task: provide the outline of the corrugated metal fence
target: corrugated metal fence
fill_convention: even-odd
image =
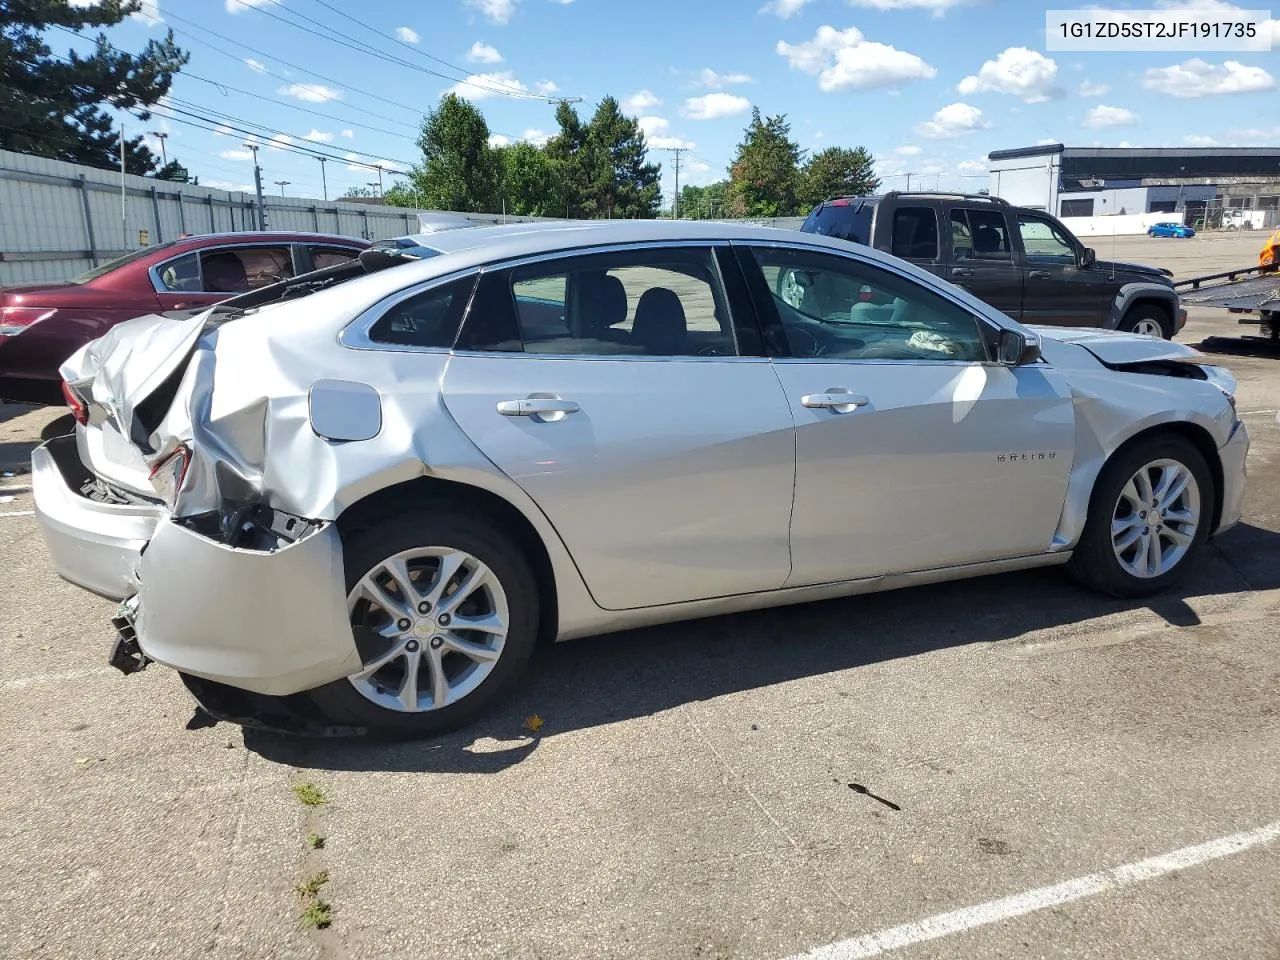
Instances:
[[[123,197],[120,174],[111,171],[0,150],[0,284],[64,280],[125,253],[181,236],[256,229],[254,195],[125,175]],[[418,232],[418,210],[349,202],[267,197],[264,204],[270,229],[334,233],[374,240]],[[468,219],[493,223],[524,218],[475,215]]]

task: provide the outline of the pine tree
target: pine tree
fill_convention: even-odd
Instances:
[[[66,0],[0,0],[0,148],[105,168],[119,165],[120,134],[106,107],[130,111],[141,121],[151,119],[149,109],[168,93],[175,74],[186,64],[189,55],[175,45],[171,30],[163,40],[152,40],[135,56],[115,49],[99,31],[94,52],[87,57],[69,50],[65,56],[54,54],[44,32],[57,26],[72,31],[113,26],[141,10],[142,0],[102,0],[90,5],[74,5]],[[126,171],[146,175],[157,168],[157,157],[144,145],[142,134],[125,141]]]
[[[450,92],[424,118],[418,143],[423,155],[423,163],[410,172],[410,184],[417,197],[429,208],[464,212],[489,212],[493,210],[499,187],[501,174],[500,159],[489,143],[490,132],[482,113],[469,101]]]
[[[731,166],[727,202],[730,211],[734,216],[767,217],[789,216],[796,211],[800,180],[799,164],[802,158],[802,150],[790,138],[790,125],[783,114],[762,119],[759,109],[753,106],[751,123],[746,129]]]

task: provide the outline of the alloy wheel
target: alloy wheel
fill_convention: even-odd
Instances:
[[[378,563],[356,583],[347,596],[349,613],[364,667],[347,679],[362,696],[388,710],[412,714],[438,709],[459,701],[480,686],[496,667],[507,638],[511,621],[506,593],[495,574],[482,561],[466,552],[447,547],[432,546],[403,551]]]
[[[1144,318],[1137,321],[1133,328],[1133,332],[1138,334],[1162,338],[1164,334],[1161,324],[1157,320]]]
[[[1123,487],[1113,511],[1111,530],[1113,551],[1122,568],[1132,576],[1142,579],[1153,579],[1169,572],[1181,562],[1194,543],[1201,518],[1201,498],[1199,486],[1192,472],[1181,462],[1171,459],[1160,459],[1148,463],[1136,472]]]

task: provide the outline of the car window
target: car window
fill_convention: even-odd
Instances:
[[[159,266],[156,270],[161,286],[161,292],[198,292],[202,291],[198,254],[192,253],[177,258]]]
[[[368,337],[372,342],[393,345],[448,349],[452,347],[477,278],[472,275],[442,285],[404,299],[387,310],[369,329]]]
[[[1017,222],[1025,253],[1025,257],[1028,262],[1052,264],[1074,264],[1076,260],[1075,246],[1069,242],[1055,226],[1048,221],[1023,214],[1018,214]]]
[[[930,207],[915,207],[903,206],[894,211],[892,226],[891,254],[906,259],[938,260],[938,229],[936,211]]]
[[[867,244],[870,232],[875,204],[858,200],[836,199],[822,204],[809,213],[801,228],[805,232],[829,236],[853,242]]]
[[[246,246],[211,250],[200,254],[204,291],[215,293],[242,293],[290,278],[293,274],[291,249],[287,246],[270,246],[256,247]]]
[[[977,361],[988,359],[979,322],[969,311],[933,292],[916,281],[859,260],[811,251],[763,247],[753,249],[754,257],[764,275],[793,356],[860,359]]]
[[[952,230],[953,261],[979,259],[977,260],[1010,261],[1011,249],[1004,215],[996,210],[952,209],[950,218]]]
[[[310,252],[313,265],[316,270],[348,263],[357,258],[359,251],[347,248],[329,247],[311,247]]]
[[[555,354],[691,356],[737,356],[736,343],[710,249],[682,250],[662,249],[585,256],[526,267],[511,272],[510,289],[521,339],[526,353]]]

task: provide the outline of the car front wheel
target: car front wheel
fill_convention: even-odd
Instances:
[[[1128,310],[1122,318],[1118,328],[1122,332],[1128,332],[1167,339],[1172,339],[1172,331],[1168,319],[1162,310],[1154,306],[1140,304]]]
[[[1143,440],[1122,451],[1105,466],[1095,484],[1085,528],[1068,567],[1075,579],[1104,593],[1125,599],[1155,594],[1175,584],[1209,536],[1214,500],[1213,478],[1202,455],[1190,441],[1172,434]]]
[[[519,678],[535,646],[539,619],[537,580],[519,545],[483,515],[443,504],[440,509],[388,517],[352,533],[344,543],[348,591],[347,606],[363,667],[350,676],[310,692],[313,700],[332,721],[397,735],[426,737],[465,725]]]

